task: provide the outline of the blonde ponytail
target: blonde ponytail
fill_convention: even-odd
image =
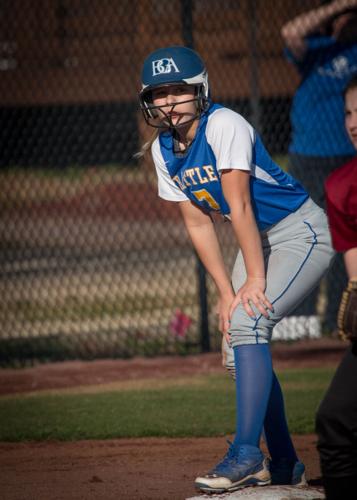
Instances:
[[[143,158],[150,150],[152,145],[158,136],[159,134],[159,129],[155,129],[154,133],[152,135],[148,141],[144,143],[139,151],[132,156],[136,159],[138,159]]]

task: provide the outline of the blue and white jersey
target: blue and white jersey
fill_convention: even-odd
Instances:
[[[207,211],[215,211],[227,216],[231,213],[223,194],[220,177],[223,170],[234,169],[250,171],[251,201],[259,230],[263,230],[278,222],[299,208],[309,196],[303,187],[293,178],[284,172],[270,157],[252,126],[239,114],[227,108],[214,104],[201,118],[192,144],[184,155],[175,155],[174,150],[173,137],[170,131],[161,132],[152,145],[152,154],[158,177],[158,186],[159,196],[166,200],[179,202],[189,200]]]

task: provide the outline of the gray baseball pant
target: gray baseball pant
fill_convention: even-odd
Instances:
[[[299,209],[265,231],[261,232],[262,241],[266,270],[266,295],[275,310],[269,314],[269,319],[265,318],[259,311],[255,310],[256,318],[252,319],[245,311],[242,304],[238,305],[231,319],[231,326],[229,331],[231,338],[231,348],[241,345],[263,343],[270,343],[274,326],[303,300],[317,285],[332,263],[334,256],[326,213],[309,198]],[[233,287],[236,293],[244,283],[246,278],[245,266],[241,252],[239,252],[233,269],[232,278]],[[233,351],[226,346],[226,365],[228,369],[234,366]]]

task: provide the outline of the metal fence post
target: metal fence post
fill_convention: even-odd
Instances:
[[[208,297],[206,275],[206,271],[201,261],[197,255],[197,269],[199,289],[200,315],[200,334],[201,346],[202,352],[210,352],[210,338],[209,334],[208,313]]]
[[[250,97],[251,107],[251,122],[256,130],[261,134],[261,118],[260,101],[259,76],[259,51],[257,35],[258,33],[258,20],[256,12],[258,7],[258,0],[251,0],[248,2],[249,16],[250,21],[249,24],[250,56],[250,83],[251,93]]]
[[[181,11],[182,33],[182,38],[185,46],[194,49],[193,30],[193,16],[192,18],[193,10],[193,0],[181,0]]]

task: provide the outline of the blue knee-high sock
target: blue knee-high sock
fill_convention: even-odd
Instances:
[[[271,389],[272,377],[272,364],[269,344],[255,344],[235,347],[234,352],[236,375],[236,419],[236,433],[234,441],[235,446],[246,444],[258,447]]]
[[[272,461],[277,460],[283,457],[294,462],[298,460],[289,432],[285,414],[283,395],[279,382],[274,372],[273,373],[273,377],[271,391],[264,422],[264,432],[267,445]]]

